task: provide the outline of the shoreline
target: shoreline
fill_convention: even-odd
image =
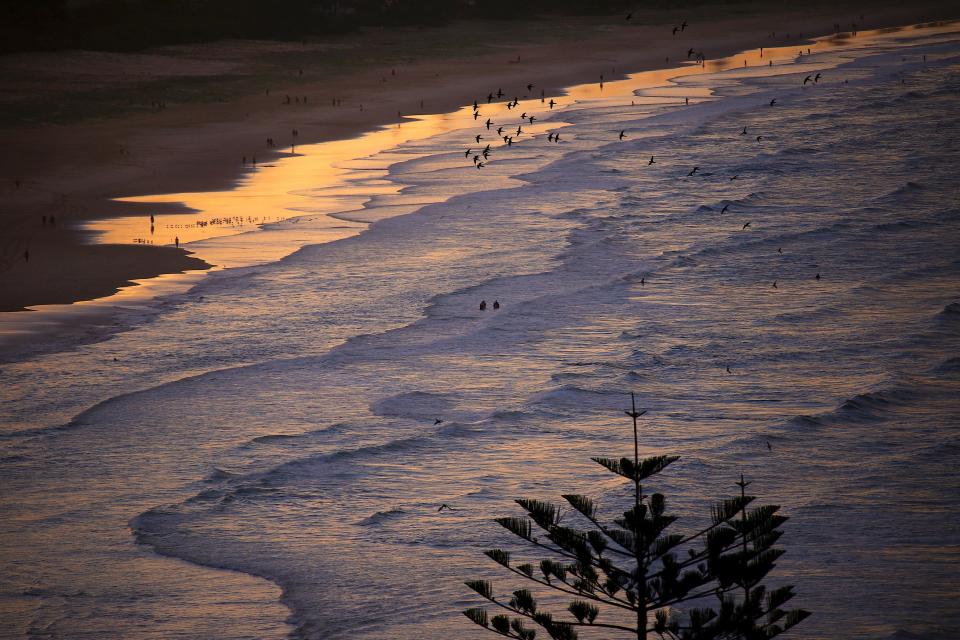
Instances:
[[[0,247],[0,311],[20,310],[30,306],[95,299],[110,295],[133,280],[211,267],[182,249],[131,244],[113,245],[90,243],[90,234],[69,228],[93,219],[183,211],[181,205],[118,202],[113,197],[226,189],[236,185],[243,175],[240,159],[246,152],[268,161],[286,154],[285,147],[265,148],[265,135],[292,127],[302,132],[298,145],[348,138],[393,123],[405,104],[417,108],[423,98],[425,113],[446,113],[472,101],[481,87],[521,88],[531,80],[549,95],[607,72],[611,81],[630,73],[676,64],[674,50],[683,47],[664,24],[622,25],[591,19],[570,19],[564,30],[588,30],[581,44],[592,52],[589,57],[579,57],[573,47],[551,43],[540,33],[527,42],[473,58],[421,59],[399,68],[397,77],[383,67],[371,66],[330,88],[321,82],[285,79],[305,95],[315,96],[309,106],[279,106],[278,93],[245,96],[227,103],[181,105],[151,113],[82,121],[68,132],[60,123],[0,131],[10,152],[0,164],[4,205],[0,209],[0,226],[6,238]],[[802,14],[792,11],[770,11],[748,18],[741,16],[708,22],[709,16],[692,19],[690,33],[681,43],[702,48],[711,59],[768,43],[779,46],[801,43],[821,34],[841,18],[830,18],[856,9],[835,10],[818,6]],[[876,7],[859,28],[868,29],[948,17],[951,8],[937,3],[920,8]],[[429,30],[405,30],[397,36],[402,42],[426,32],[446,38],[469,29],[490,30],[484,26],[456,25]],[[797,33],[771,39],[768,26],[787,23]],[[55,232],[39,223],[43,211],[57,216],[59,227]],[[338,95],[344,106],[330,107],[319,95]],[[519,31],[529,23],[510,23],[509,28]],[[38,266],[52,252],[58,259]],[[367,95],[370,99],[361,113],[358,106]],[[21,258],[28,249],[32,253],[29,264]],[[638,38],[645,42],[642,51],[634,45]],[[360,40],[385,35],[365,33]],[[313,77],[316,73],[307,66],[303,74]],[[294,46],[289,43],[271,43],[273,47]],[[694,14],[718,9],[696,8]],[[0,59],[0,70],[10,58]]]

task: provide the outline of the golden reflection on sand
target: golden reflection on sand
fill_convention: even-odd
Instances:
[[[625,79],[572,86],[561,96],[520,96],[519,106],[509,110],[505,102],[479,103],[479,116],[475,118],[472,104],[450,113],[406,116],[399,125],[390,125],[351,139],[308,144],[285,150],[287,155],[246,170],[236,187],[221,191],[126,197],[119,200],[143,203],[182,203],[191,212],[156,215],[152,224],[149,215],[91,221],[85,228],[96,232],[96,243],[145,243],[161,245],[183,244],[256,230],[262,225],[310,215],[312,231],[322,242],[358,234],[367,222],[390,215],[410,212],[412,207],[388,207],[379,215],[365,215],[361,206],[373,196],[397,194],[402,187],[386,179],[388,159],[377,155],[409,142],[420,141],[457,130],[464,130],[462,148],[451,149],[452,158],[458,155],[468,169],[471,162],[462,156],[467,147],[479,151],[489,142],[492,148],[491,163],[497,162],[499,148],[506,145],[494,130],[501,125],[513,133],[523,113],[540,117],[576,103],[599,102],[611,105],[635,104],[639,105],[691,103],[711,98],[710,88],[681,86],[677,81],[687,76],[741,69],[760,75],[798,72],[803,56],[857,44],[862,46],[902,30],[861,31],[855,39],[843,34],[822,38],[808,44],[756,49],[723,58],[703,61],[683,60],[679,66],[631,74]],[[515,141],[544,136],[567,125],[560,120],[524,126],[524,132]],[[939,24],[913,27],[934,31],[951,29]],[[405,153],[402,159],[413,159],[428,154]],[[471,144],[477,131],[484,136],[480,144]],[[269,259],[282,257],[275,247]],[[494,123],[489,130],[483,127],[488,118]],[[204,249],[197,248],[199,257],[204,258]],[[298,248],[290,245],[282,255]]]

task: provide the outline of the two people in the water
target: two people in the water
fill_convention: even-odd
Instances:
[[[487,308],[487,304],[486,300],[482,300],[479,307],[480,311],[485,311]],[[500,303],[496,299],[492,306],[494,310],[498,310],[500,307]]]

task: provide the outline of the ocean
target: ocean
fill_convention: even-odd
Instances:
[[[682,456],[655,481],[683,530],[692,529],[743,473],[753,494],[790,516],[770,585],[795,584],[797,605],[814,613],[790,638],[943,639],[960,637],[957,576],[960,554],[960,207],[955,162],[960,155],[960,25],[948,23],[825,38],[813,44],[758,52],[571,89],[552,110],[535,95],[517,107],[537,119],[507,146],[464,110],[383,130],[396,144],[370,150],[336,180],[310,187],[309,157],[290,157],[251,176],[241,189],[272,183],[285,200],[242,205],[264,227],[188,244],[231,268],[176,278],[143,300],[112,299],[59,341],[9,348],[0,367],[0,638],[481,638],[485,635],[458,612],[477,603],[462,582],[479,576],[516,588],[481,552],[501,545],[525,554],[492,519],[519,513],[514,498],[590,493],[614,513],[626,489],[589,458],[630,454],[629,393],[649,412],[641,419],[640,452]],[[466,153],[479,133],[491,146],[490,160],[479,171]],[[237,205],[219,193],[197,216],[219,216]],[[517,126],[520,114],[483,104],[480,110]]]

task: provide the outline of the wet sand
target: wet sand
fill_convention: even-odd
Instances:
[[[636,13],[629,23],[617,17],[461,24],[432,29],[374,30],[343,38],[301,43],[235,42],[159,49],[141,54],[51,53],[0,57],[0,74],[11,80],[0,110],[13,125],[0,130],[0,139],[6,151],[0,161],[0,311],[103,297],[136,279],[205,267],[205,263],[169,246],[96,244],[96,239],[73,228],[81,222],[103,217],[158,214],[178,210],[178,205],[117,202],[116,197],[229,188],[246,171],[241,158],[271,161],[289,145],[295,128],[299,144],[346,138],[398,120],[398,114],[442,113],[477,100],[484,103],[487,92],[502,88],[507,97],[556,93],[562,87],[664,66],[684,59],[691,46],[712,58],[755,46],[780,46],[833,32],[835,25],[865,29],[954,17],[955,11],[943,3],[920,3],[907,7],[859,8],[809,5],[800,12],[753,6],[698,7],[682,13]],[[56,215],[57,229],[41,225],[42,215]],[[685,18],[691,27],[675,37],[670,31]]]

